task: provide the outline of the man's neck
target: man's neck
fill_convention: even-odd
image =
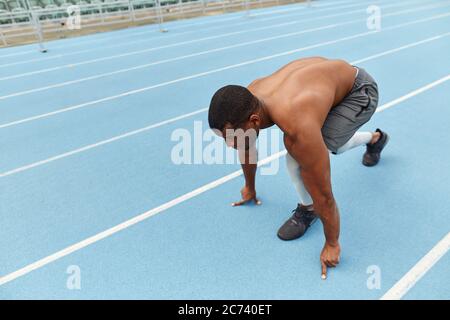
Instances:
[[[264,129],[270,127],[274,125],[274,123],[271,118],[268,108],[263,99],[258,98],[258,99],[260,106],[259,110],[261,121],[261,129]]]

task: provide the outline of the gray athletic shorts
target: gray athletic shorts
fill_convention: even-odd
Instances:
[[[346,143],[354,135],[356,131],[370,119],[375,112],[378,105],[378,86],[374,79],[362,68],[357,68],[358,72],[352,89],[344,99],[337,105],[331,109],[326,119],[322,128],[322,133],[326,146],[332,153],[336,153],[338,149]]]

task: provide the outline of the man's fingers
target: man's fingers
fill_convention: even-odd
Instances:
[[[324,281],[327,277],[327,268],[326,264],[322,261],[321,262],[322,270],[321,277]]]
[[[239,200],[241,201],[234,202],[230,205],[234,206],[240,206],[244,204],[250,200]]]
[[[256,205],[261,205],[261,201],[255,197],[250,199],[245,200],[243,199],[239,201],[235,202],[234,202],[230,205],[235,206],[239,206],[243,205],[252,200],[254,201]]]
[[[337,266],[339,263],[339,259],[333,259],[335,260],[330,260],[330,265],[331,263],[332,267],[337,267]]]

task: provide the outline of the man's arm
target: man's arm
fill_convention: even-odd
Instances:
[[[246,203],[252,200],[257,204],[261,203],[256,197],[255,181],[257,168],[257,150],[254,146],[247,150],[239,150],[238,152],[241,165],[245,179],[245,185],[242,189],[241,192],[242,199],[240,201],[232,203],[233,206],[238,206]]]
[[[255,180],[257,168],[257,149],[253,147],[247,150],[239,150],[238,152],[241,165],[244,174],[246,185],[247,186],[252,189],[255,189]]]
[[[301,176],[306,188],[313,200],[314,209],[319,216],[323,224],[326,241],[324,249],[321,254],[322,274],[326,275],[326,266],[333,267],[339,263],[339,256],[340,252],[339,243],[340,222],[338,209],[332,193],[329,154],[323,139],[319,122],[312,119],[303,119],[299,127],[291,136],[286,136],[285,141],[286,146],[291,156],[299,163],[301,170]]]

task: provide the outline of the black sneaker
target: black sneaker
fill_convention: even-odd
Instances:
[[[316,221],[318,217],[314,211],[310,211],[298,204],[297,209],[293,210],[293,214],[291,218],[284,223],[279,230],[277,235],[280,239],[285,240],[293,240],[299,238],[304,235],[308,228]]]
[[[381,154],[381,152],[387,144],[389,140],[389,138],[388,134],[378,129],[375,131],[380,133],[380,137],[378,141],[376,143],[372,144],[367,144],[366,152],[364,154],[362,162],[363,164],[364,165],[369,167],[374,166],[379,162]]]

